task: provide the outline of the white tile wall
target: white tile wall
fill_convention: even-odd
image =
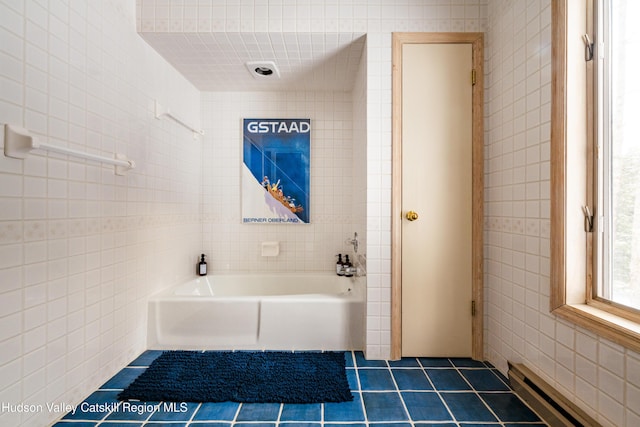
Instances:
[[[120,152],[135,160],[138,167],[126,176],[114,176],[112,169],[98,164],[57,155],[30,157],[23,161],[0,156],[0,378],[0,402],[13,404],[77,403],[146,348],[146,300],[152,292],[192,274],[193,260],[200,249],[200,141],[194,141],[190,132],[170,122],[156,120],[153,113],[154,99],[198,121],[200,108],[200,93],[144,43],[135,30],[135,3],[131,1],[4,1],[0,2],[0,122],[27,127],[44,142],[104,155]],[[64,414],[45,411],[32,413],[0,411],[0,425],[47,425]]]
[[[352,91],[291,92],[209,92],[202,95],[202,122],[206,133],[203,149],[203,249],[208,254],[211,268],[215,271],[262,271],[321,272],[334,271],[337,253],[349,253],[353,257],[353,247],[344,242],[357,231],[360,240],[359,253],[364,255],[366,247],[366,63],[362,62],[356,77],[356,83]],[[298,117],[311,119],[311,224],[301,226],[241,224],[239,183],[242,160],[242,119],[252,117]],[[278,257],[264,259],[260,254],[260,241],[280,241],[282,251]]]
[[[358,232],[358,238],[360,242],[359,249],[359,254],[367,256],[369,247],[367,237],[367,116],[367,64],[366,39],[365,48],[355,78],[355,83],[352,90],[353,120],[353,168],[355,172],[353,178],[353,190],[351,207],[353,214],[358,220],[354,232]],[[380,292],[374,292],[373,285],[377,279],[367,272],[367,287],[368,291],[367,298],[368,304],[380,301]],[[375,325],[379,318],[378,314],[374,313],[372,318],[368,312],[366,322],[368,331],[378,330]],[[366,271],[368,267],[367,259],[357,258],[357,264]],[[380,349],[380,340],[364,341],[377,350]],[[371,334],[375,332],[367,332]]]
[[[354,113],[351,92],[203,92],[202,121],[206,134],[203,143],[203,211],[204,251],[209,254],[210,268],[214,271],[233,271],[330,272],[335,269],[336,254],[352,252],[353,248],[344,242],[356,232],[364,236],[365,218],[361,208],[358,215],[353,208],[355,196],[354,183],[358,175],[361,183],[366,172],[364,157],[354,157]],[[242,152],[242,118],[311,118],[310,223],[303,225],[280,225],[242,224],[239,185],[241,178]],[[276,257],[261,257],[260,242],[280,241],[280,254]],[[364,196],[360,193],[358,199],[364,201]]]
[[[486,243],[485,282],[487,299],[486,356],[504,372],[507,360],[525,363],[605,426],[636,426],[640,418],[639,379],[640,355],[596,336],[589,332],[556,318],[549,313],[549,167],[551,52],[551,18],[550,1],[531,1],[489,1],[488,10],[486,120]]]

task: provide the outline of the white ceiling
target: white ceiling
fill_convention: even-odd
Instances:
[[[348,91],[352,89],[361,58],[365,42],[365,35],[361,33],[226,33],[139,33],[147,42],[201,91],[270,91],[293,90],[329,90]],[[246,61],[274,61],[280,72],[280,78],[254,78],[246,68]]]

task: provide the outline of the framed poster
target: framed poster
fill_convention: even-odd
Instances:
[[[243,163],[242,186],[242,223],[251,223],[302,224],[309,223],[310,133],[310,119],[243,119]]]

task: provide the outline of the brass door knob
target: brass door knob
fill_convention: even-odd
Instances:
[[[414,211],[408,211],[406,214],[406,219],[410,221],[414,221],[418,219],[418,214]]]

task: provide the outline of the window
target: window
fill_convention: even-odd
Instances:
[[[640,187],[640,84],[631,77],[640,64],[633,52],[632,45],[640,12],[640,3],[635,0],[578,1],[561,0],[552,2],[552,72],[551,175],[551,210],[550,305],[553,313],[636,351],[640,351]],[[598,10],[591,10],[591,4],[597,4]],[[595,48],[590,47],[590,40],[595,42]]]
[[[640,81],[637,76],[640,65],[640,58],[637,53],[637,42],[640,38],[640,29],[637,23],[640,17],[640,2],[632,0],[605,0],[597,2],[596,51],[600,51],[596,58],[598,62],[595,82],[597,96],[596,109],[598,116],[597,144],[600,148],[596,161],[596,206],[597,214],[595,255],[596,281],[594,296],[596,300],[640,311]]]

